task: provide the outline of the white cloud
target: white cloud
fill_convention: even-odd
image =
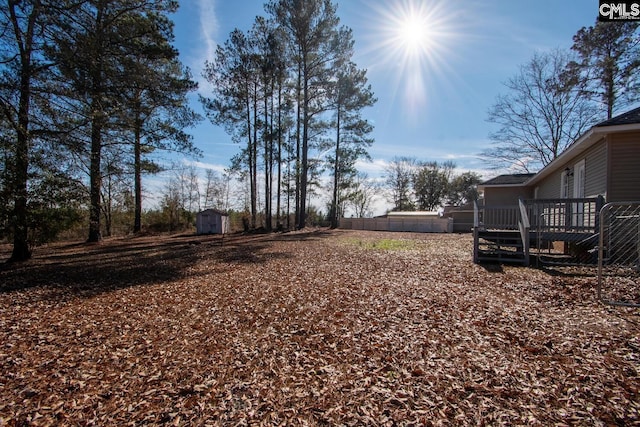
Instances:
[[[205,62],[214,58],[216,48],[218,44],[216,40],[216,36],[220,29],[220,24],[216,12],[217,0],[197,0],[197,12],[199,20],[199,41],[198,46],[200,46],[193,54],[191,62],[191,67],[194,71],[194,77],[198,83],[201,93],[205,94],[210,91],[210,85],[202,75]]]
[[[219,29],[219,25],[215,11],[216,1],[214,0],[198,0],[199,19],[201,39],[204,43],[205,49],[204,56],[207,58],[213,58],[217,44],[215,40],[215,36]]]
[[[210,169],[221,174],[226,172],[224,171],[228,168],[226,165],[210,163],[203,162],[186,159],[183,159],[183,164],[190,166],[194,166],[199,169],[205,170]]]
[[[386,167],[388,166],[389,162],[384,159],[379,158],[377,159],[372,159],[371,162],[360,160],[356,161],[356,169],[361,172],[365,172],[370,178],[374,178],[382,176]]]

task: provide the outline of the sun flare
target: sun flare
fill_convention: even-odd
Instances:
[[[387,42],[391,48],[404,55],[406,59],[420,59],[433,53],[433,51],[442,40],[438,40],[442,31],[442,21],[438,19],[438,8],[434,7],[429,8],[425,2],[410,1],[397,3],[388,11],[387,20]]]
[[[455,20],[458,15],[452,12],[451,4],[445,0],[401,0],[386,3],[378,9],[378,32],[380,52],[383,57],[383,62],[390,65],[395,72],[398,88],[403,88],[406,107],[413,113],[417,113],[427,102],[429,87],[433,87],[437,78],[448,78],[451,74],[449,59],[454,51],[452,47],[459,35],[458,26]]]
[[[424,17],[416,16],[408,16],[404,22],[399,23],[397,34],[398,42],[402,48],[412,53],[418,53],[428,48],[429,40],[428,24]]]

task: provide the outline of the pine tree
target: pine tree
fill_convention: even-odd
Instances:
[[[251,227],[255,228],[257,217],[257,138],[258,132],[257,115],[257,89],[259,82],[259,76],[256,57],[253,44],[242,31],[236,29],[230,35],[229,39],[223,44],[218,46],[213,60],[205,64],[204,76],[213,88],[213,94],[211,98],[200,98],[208,118],[215,124],[224,126],[235,142],[246,141],[246,146],[241,157],[236,158],[236,170],[242,162],[247,165],[250,191],[250,203]]]
[[[325,86],[328,82],[327,69],[335,60],[337,52],[332,49],[332,42],[340,20],[336,14],[336,6],[329,0],[275,0],[267,5],[267,9],[284,32],[291,46],[290,52],[297,71],[296,87],[298,108],[297,119],[298,132],[296,132],[297,156],[299,164],[299,180],[296,187],[296,228],[304,228],[306,224],[306,208],[310,169],[309,154],[314,135],[313,128],[318,125],[318,116],[327,110],[327,100],[325,96]]]
[[[579,55],[579,61],[572,62],[568,68],[569,73],[577,83],[583,87],[584,93],[588,98],[600,103],[606,108],[607,118],[612,118],[615,111],[623,108],[637,101],[640,95],[640,90],[638,72],[640,68],[640,44],[638,34],[638,28],[640,24],[636,21],[629,22],[597,22],[594,26],[581,28],[574,36],[572,49]]]
[[[0,62],[1,96],[0,109],[3,119],[4,140],[13,140],[5,153],[4,186],[11,209],[9,226],[13,235],[13,249],[10,261],[24,261],[31,257],[28,239],[28,188],[30,159],[34,138],[37,132],[35,124],[38,114],[36,102],[37,92],[36,87],[42,83],[42,75],[51,65],[44,57],[44,51],[48,41],[47,29],[55,28],[55,18],[49,11],[60,7],[60,2],[44,0],[4,1],[0,10],[3,30],[0,36]]]
[[[127,65],[131,78],[125,91],[125,102],[122,119],[122,126],[133,135],[134,198],[135,202],[133,232],[137,234],[141,229],[142,203],[142,172],[155,173],[161,169],[155,162],[143,158],[159,150],[168,150],[185,154],[198,155],[200,151],[193,145],[192,137],[183,130],[201,119],[188,105],[186,95],[198,86],[191,80],[188,70],[184,70],[178,59],[178,52],[169,45],[170,33],[153,43],[146,40],[139,48],[140,55],[131,58]]]
[[[65,95],[69,110],[77,111],[76,121],[85,129],[84,138],[89,156],[89,189],[90,197],[88,242],[95,242],[101,240],[101,211],[102,149],[109,141],[109,132],[120,131],[118,120],[129,105],[125,96],[131,77],[128,72],[130,59],[148,54],[157,44],[140,51],[142,44],[156,39],[162,41],[170,37],[171,26],[165,15],[177,9],[177,2],[168,0],[88,0],[75,3],[75,7],[60,14],[60,29],[55,36],[55,45],[50,54],[59,66],[58,82],[66,91]]]
[[[367,148],[374,142],[369,136],[374,127],[366,120],[362,118],[362,110],[367,107],[372,106],[375,102],[371,87],[367,84],[366,71],[357,69],[355,65],[350,60],[351,55],[349,49],[345,52],[348,60],[338,65],[337,79],[330,93],[333,101],[334,109],[334,120],[332,124],[336,133],[333,150],[333,155],[328,157],[328,163],[333,166],[333,180],[332,199],[330,209],[330,221],[333,228],[337,227],[341,213],[339,208],[344,200],[340,193],[340,189],[350,187],[357,174],[355,166],[356,161],[363,158],[369,159]],[[351,40],[350,31],[342,31],[339,37],[342,42]]]

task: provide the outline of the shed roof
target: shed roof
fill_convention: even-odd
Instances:
[[[207,214],[213,213],[218,214],[222,216],[229,216],[229,214],[216,209],[210,208],[208,209],[206,209],[200,212],[198,212],[198,214],[202,214],[206,213]]]

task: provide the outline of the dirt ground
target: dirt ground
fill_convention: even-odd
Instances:
[[[597,301],[593,274],[472,263],[472,238],[467,235],[310,230],[292,233],[248,236],[166,236],[108,240],[98,245],[58,244],[38,249],[29,263],[0,266],[0,425],[408,425],[586,425],[591,426],[640,425],[640,310],[602,305]],[[0,255],[7,259],[9,248],[3,247]]]

